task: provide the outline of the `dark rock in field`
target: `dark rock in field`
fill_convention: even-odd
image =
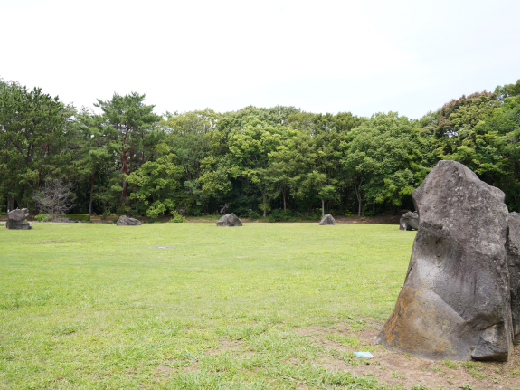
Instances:
[[[125,215],[120,215],[122,216],[119,216],[117,223],[118,226],[132,226],[141,225],[141,222],[138,220],[134,218],[129,217]]]
[[[241,221],[236,215],[232,213],[233,214],[226,214],[222,216],[216,224],[218,226],[230,227],[235,226],[242,226],[242,222]]]
[[[30,214],[27,208],[22,209],[17,209],[12,211],[8,213],[8,218],[6,224],[6,228],[8,229],[27,230],[32,229],[32,225],[28,222],[24,222],[24,219]]]
[[[508,224],[507,253],[511,299],[511,306],[514,342],[515,345],[520,345],[520,215],[516,213],[510,213],[508,217]]]
[[[320,225],[334,225],[336,224],[336,220],[334,218],[331,214],[327,214],[325,215],[324,215],[319,224]]]
[[[404,214],[403,214],[400,220],[400,230],[409,231],[413,230],[417,230],[419,225],[419,216],[417,212],[410,212],[410,211]]]
[[[455,161],[440,161],[419,187],[413,191],[413,199],[420,218],[418,231],[413,246],[413,251],[406,278],[392,314],[385,324],[377,339],[380,344],[404,352],[429,358],[463,360],[471,359],[507,361],[513,347],[513,331],[506,247],[508,216],[504,192],[481,181],[470,169]],[[514,224],[512,216],[509,223]]]

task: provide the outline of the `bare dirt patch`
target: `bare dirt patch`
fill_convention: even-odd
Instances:
[[[173,359],[168,359],[162,364],[156,367],[156,376],[163,380],[173,375],[177,375],[191,373],[196,371],[199,369],[199,365],[198,361],[181,361]]]
[[[218,347],[216,348],[211,348],[206,350],[205,353],[211,355],[219,354],[228,351],[233,350],[237,350],[241,348],[242,344],[240,340],[221,340]]]
[[[35,245],[45,244],[64,243],[75,243],[92,241],[89,239],[71,239],[59,238],[57,239],[37,242],[31,243]]]
[[[157,367],[157,371],[160,373],[170,373],[172,371],[172,367],[165,365],[160,365]]]

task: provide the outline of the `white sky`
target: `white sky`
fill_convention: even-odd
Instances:
[[[110,100],[114,91],[124,94],[134,91],[147,94],[146,104],[156,104],[156,112],[210,108],[219,111],[237,110],[246,106],[270,107],[280,104],[315,112],[351,111],[355,115],[369,116],[376,112],[393,110],[412,118],[418,118],[453,98],[520,80],[520,30],[517,17],[520,13],[520,1],[495,0],[331,1],[200,1],[0,0],[0,78],[30,87],[39,86],[46,92],[78,107],[91,106],[97,99]]]

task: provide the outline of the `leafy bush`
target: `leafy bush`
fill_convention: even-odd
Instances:
[[[51,220],[51,216],[48,214],[37,214],[39,215],[35,215],[34,218],[36,220],[39,222],[46,222]]]
[[[193,206],[189,211],[189,215],[194,216],[199,216],[201,215],[203,211],[203,207],[201,206]]]
[[[255,220],[259,218],[260,218],[260,214],[250,209],[249,210],[246,215],[247,215],[247,218]]]
[[[292,219],[293,215],[293,214],[290,210],[286,210],[277,209],[273,210],[269,217],[269,222],[288,221]]]
[[[300,212],[294,212],[290,210],[275,209],[269,214],[268,220],[270,223],[277,222],[291,222],[312,221],[321,220],[321,209],[311,210],[308,214]]]
[[[90,215],[88,214],[67,214],[63,216],[65,217],[78,222],[86,222],[90,221]]]
[[[182,215],[174,211],[171,214],[174,216],[170,222],[175,223],[183,223],[187,222],[185,217]]]
[[[166,209],[166,205],[165,204],[158,201],[157,201],[151,205],[150,206],[146,212],[146,215],[154,220],[160,215],[165,213]]]
[[[116,211],[116,214],[119,215],[126,215],[130,213],[131,212],[131,208],[128,206],[124,204],[120,204],[122,205],[119,205]]]

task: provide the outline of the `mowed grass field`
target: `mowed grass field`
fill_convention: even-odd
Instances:
[[[385,319],[392,311],[406,273],[415,233],[398,231],[398,225],[348,225],[320,226],[316,224],[247,224],[238,228],[218,228],[213,224],[153,224],[134,227],[85,224],[33,224],[32,231],[11,231],[0,225],[0,389],[148,389],[193,389],[332,388],[387,389],[369,377],[356,377],[320,366],[320,359],[332,355],[348,364],[357,364],[351,353],[312,342],[301,329],[331,329],[339,324],[355,330],[371,319]],[[359,340],[335,333],[335,342],[355,347]],[[174,246],[169,249],[155,249],[151,246]]]

